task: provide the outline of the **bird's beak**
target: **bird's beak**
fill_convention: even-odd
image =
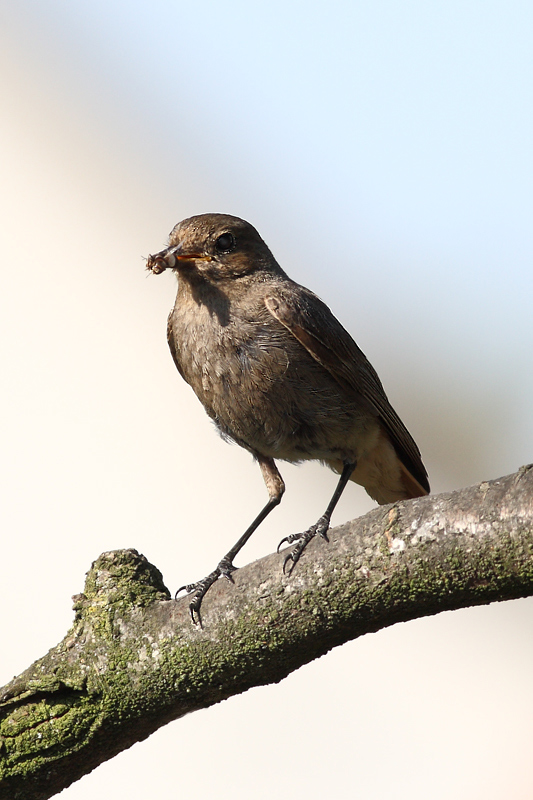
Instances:
[[[148,256],[146,268],[154,274],[160,274],[168,268],[173,269],[178,268],[178,262],[181,262],[205,257],[198,253],[183,253],[181,244],[177,245]]]

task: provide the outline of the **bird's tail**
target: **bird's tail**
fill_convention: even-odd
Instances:
[[[357,465],[352,474],[351,480],[363,486],[371,498],[381,505],[408,499],[425,496],[429,493],[418,481],[400,459],[386,432],[382,430],[374,447],[358,460]],[[336,472],[342,472],[343,465],[341,461],[327,460],[328,465]]]

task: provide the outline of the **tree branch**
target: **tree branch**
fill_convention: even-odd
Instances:
[[[88,573],[84,594],[75,597],[75,622],[63,641],[0,692],[0,799],[45,800],[167,722],[258,685],[273,683],[339,644],[394,623],[462,607],[533,595],[533,469],[531,464],[510,476],[452,493],[382,507],[331,531],[330,542],[312,541],[290,579],[281,573],[282,555],[271,555],[235,572],[235,587],[221,580],[209,592],[203,605],[204,630],[191,625],[186,598],[173,602],[158,570],[133,549],[101,554]]]

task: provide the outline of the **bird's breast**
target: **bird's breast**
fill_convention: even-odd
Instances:
[[[171,327],[176,355],[182,373],[223,435],[262,455],[293,461],[315,458],[343,458],[354,454],[346,431],[358,429],[360,438],[369,426],[373,429],[374,423],[342,389],[323,367],[317,363],[294,337],[262,307],[247,317],[238,309],[222,317],[202,305],[180,307],[177,303],[172,316]]]

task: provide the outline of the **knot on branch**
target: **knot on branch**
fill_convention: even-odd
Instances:
[[[104,552],[92,565],[86,577],[84,593],[73,597],[77,620],[89,610],[104,607],[120,607],[124,609],[134,607],[145,607],[158,600],[170,600],[170,593],[165,585],[160,571],[135,549]]]

